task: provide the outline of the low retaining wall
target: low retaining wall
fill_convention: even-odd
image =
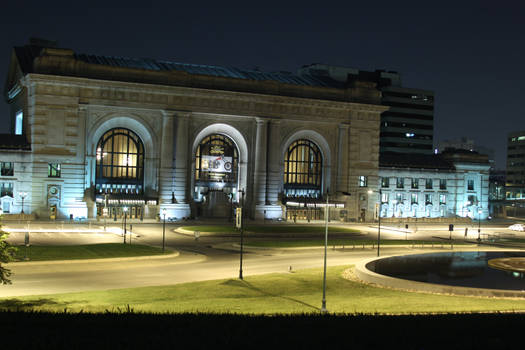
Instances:
[[[355,275],[362,281],[396,289],[411,291],[420,291],[433,293],[485,297],[498,297],[521,298],[525,298],[525,291],[506,290],[479,288],[474,288],[436,284],[408,280],[382,275],[374,272],[366,268],[367,264],[373,261],[382,259],[383,258],[373,258],[367,259],[355,265]]]

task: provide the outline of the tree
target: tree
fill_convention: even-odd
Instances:
[[[7,263],[13,260],[13,257],[16,251],[16,248],[11,246],[6,240],[9,234],[1,230],[1,214],[0,216],[0,284],[11,284],[11,280],[9,278],[11,275],[11,271],[3,266],[1,265]]]

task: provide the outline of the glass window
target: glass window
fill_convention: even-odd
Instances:
[[[447,186],[447,182],[446,179],[440,179],[439,182],[439,186],[440,190],[446,190]]]
[[[389,178],[387,177],[382,177],[381,180],[381,187],[389,187]]]
[[[419,179],[417,178],[412,178],[411,181],[411,188],[414,189],[418,189],[419,185]]]
[[[61,177],[61,165],[57,163],[52,163],[48,164],[48,177],[52,177],[59,178]]]
[[[425,184],[425,189],[432,189],[433,187],[433,183],[432,179],[426,179]]]
[[[13,197],[13,183],[9,182],[2,182],[4,183],[0,183],[0,197],[8,196]]]
[[[22,135],[23,131],[23,113],[22,111],[18,111],[16,114],[15,119],[15,135]]]
[[[425,194],[425,205],[432,205],[432,194]]]
[[[108,131],[101,137],[97,144],[96,153],[96,188],[98,193],[128,193],[141,194],[142,190],[144,174],[144,147],[140,137],[130,130],[123,128],[116,128]],[[133,191],[127,185],[133,185]]]
[[[12,162],[0,162],[0,175],[3,176],[14,176],[14,167]]]
[[[446,204],[446,195],[444,194],[440,194],[439,198],[440,204]]]
[[[322,156],[319,147],[314,143],[308,140],[302,139],[291,143],[285,155],[284,164],[284,189],[287,197],[304,196],[317,198],[321,195],[322,181]],[[359,181],[362,181],[360,176]]]
[[[388,193],[382,193],[381,196],[381,202],[384,203],[388,203],[389,197]]]
[[[398,177],[396,180],[396,188],[404,188],[404,178],[402,178]]]
[[[396,202],[398,203],[402,203],[403,201],[403,194],[401,193],[396,193]]]
[[[468,180],[467,183],[467,189],[471,191],[475,190],[474,189],[474,180]]]
[[[367,176],[359,176],[359,187],[367,187]]]
[[[416,193],[412,193],[411,196],[411,204],[417,204],[418,202],[418,194]]]

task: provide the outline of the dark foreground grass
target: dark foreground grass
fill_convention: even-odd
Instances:
[[[81,245],[45,246],[34,245],[28,248],[19,245],[15,256],[15,260],[20,261],[25,261],[26,254],[30,261],[64,260],[85,259],[115,258],[118,257],[131,257],[155,255],[163,254],[162,249],[144,245],[135,244],[107,243],[103,244]],[[171,254],[171,251],[166,252]]]
[[[2,330],[2,349],[175,349],[179,348],[202,349],[282,349],[386,349],[522,349],[524,314],[460,314],[392,316],[384,315],[284,315],[268,317],[262,316],[222,314],[139,314],[131,312],[93,314],[73,313],[5,312],[0,312],[0,326]]]

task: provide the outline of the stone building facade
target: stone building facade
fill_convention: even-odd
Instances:
[[[310,77],[160,61],[131,59],[77,54],[72,50],[33,43],[13,49],[5,96],[11,107],[12,132],[18,139],[0,147],[0,162],[7,170],[0,177],[3,190],[2,203],[4,212],[19,213],[23,210],[43,218],[122,216],[124,210],[134,218],[152,218],[165,212],[167,217],[228,217],[242,199],[249,217],[271,219],[305,215],[313,218],[321,216],[327,193],[336,209],[331,214],[345,220],[373,219],[375,200],[361,200],[369,188],[377,188],[380,114],[388,108],[380,105],[380,92],[369,82],[354,81],[346,86],[334,85]]]
[[[437,218],[466,217],[476,220],[485,220],[489,214],[489,176],[490,164],[487,156],[464,150],[451,150],[434,155],[383,154],[380,159],[379,184],[381,191],[381,203],[380,216],[390,218]]]

